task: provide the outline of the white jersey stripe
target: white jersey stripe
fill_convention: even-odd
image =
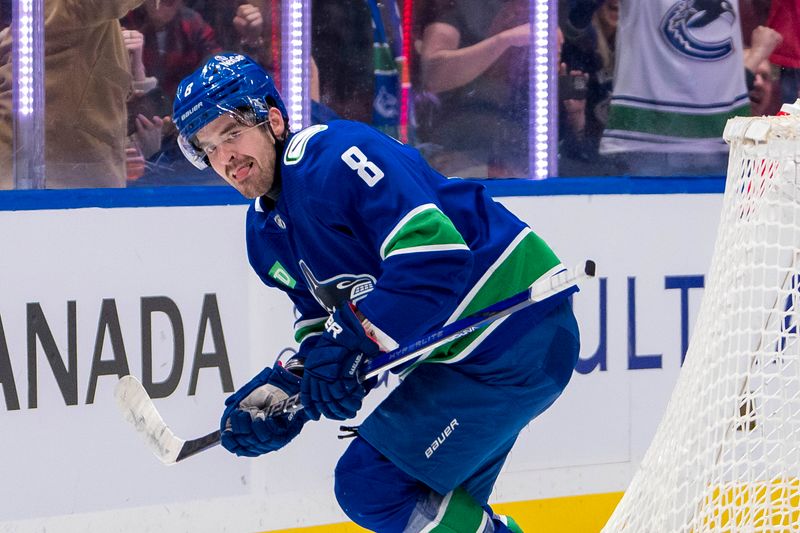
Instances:
[[[384,260],[396,255],[414,253],[437,252],[443,251],[462,250],[470,251],[469,246],[462,244],[449,244],[447,245],[430,245],[404,248],[393,251],[383,258]]]

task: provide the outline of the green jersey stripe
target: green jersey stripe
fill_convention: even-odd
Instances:
[[[720,138],[726,123],[731,117],[749,114],[749,105],[739,106],[726,111],[708,114],[689,114],[648,109],[617,104],[611,104],[607,129],[646,133],[664,136],[699,139]]]
[[[488,519],[487,515],[468,493],[459,487],[443,499],[436,517],[428,527],[422,529],[421,533],[443,533],[466,532],[477,532],[482,531]]]
[[[468,249],[464,240],[449,218],[433,204],[426,204],[416,208],[408,213],[395,227],[389,234],[381,245],[380,254],[384,260],[393,254],[403,250],[425,246],[436,246],[457,245],[461,248]]]
[[[476,312],[496,302],[520,292],[528,287],[539,278],[554,273],[562,267],[559,260],[546,243],[527,227],[512,242],[476,284],[456,309],[448,323]],[[438,348],[403,371],[402,375],[406,375],[420,364],[431,362],[455,362],[463,359],[478,347],[481,343],[504,319],[489,326],[482,328],[452,342]]]
[[[462,316],[464,316],[464,310],[475,297],[476,294],[483,288],[487,281],[494,273],[498,268],[527,236],[532,233],[531,229],[526,227],[523,231],[520,232],[510,244],[488,269],[467,294],[459,305],[451,315],[445,324],[450,324]]]
[[[295,324],[294,333],[294,339],[299,344],[303,342],[309,336],[321,334],[323,330],[326,318],[322,318],[312,319],[300,321]]]

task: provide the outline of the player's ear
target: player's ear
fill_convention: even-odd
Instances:
[[[284,134],[286,124],[280,110],[276,107],[271,107],[269,110],[268,117],[272,130],[277,138],[281,138]]]

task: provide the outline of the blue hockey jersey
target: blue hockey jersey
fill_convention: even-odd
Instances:
[[[359,122],[337,121],[309,127],[288,137],[280,167],[282,190],[276,203],[265,197],[258,198],[247,212],[247,246],[250,263],[263,282],[287,293],[301,315],[294,328],[297,342],[314,342],[332,308],[346,301],[353,301],[371,324],[382,347],[388,349],[414,341],[426,333],[523,290],[539,278],[561,269],[557,256],[529,227],[490,197],[481,184],[456,178],[447,179],[429,166],[417,151]],[[462,360],[486,337],[480,330],[435,350],[425,360],[447,362]]]

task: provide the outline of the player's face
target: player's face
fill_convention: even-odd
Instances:
[[[266,129],[266,124],[262,123],[254,126],[245,125],[228,115],[222,115],[197,132],[197,143],[205,150],[212,168],[224,179],[244,196],[252,199],[264,195],[272,186],[275,170],[275,146],[274,139]],[[281,136],[283,132],[283,121],[279,111],[271,107],[268,119],[276,136]]]

